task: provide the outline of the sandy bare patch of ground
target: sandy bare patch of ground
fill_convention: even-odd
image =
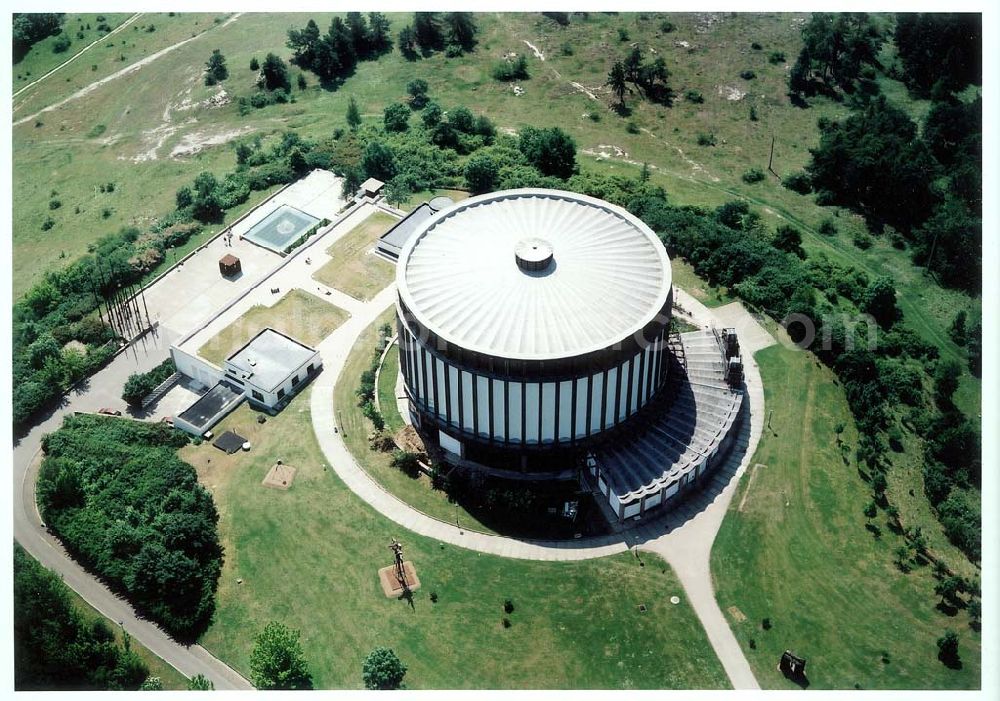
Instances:
[[[229,103],[231,99],[227,92],[220,88],[215,94],[201,101],[193,101],[190,96],[193,89],[201,79],[200,71],[193,69],[187,72],[186,81],[190,85],[176,94],[175,99],[165,104],[160,125],[142,132],[143,150],[130,159],[136,162],[155,160],[159,157],[159,151],[172,136],[198,122],[197,117],[191,116],[181,122],[175,121],[175,114],[204,109],[215,109]],[[173,158],[195,154],[208,146],[224,143],[248,131],[252,131],[252,127],[245,127],[227,132],[211,132],[207,130],[193,132],[184,136],[179,144],[169,154]],[[118,156],[124,160],[127,156]]]
[[[747,93],[734,86],[725,86],[721,85],[717,87],[719,96],[723,96],[730,101],[738,101],[743,99]]]
[[[577,82],[571,81],[570,84],[575,90],[584,94],[593,100],[597,101],[599,99],[595,92],[587,88],[581,84]]]
[[[528,46],[539,60],[545,62],[545,57],[544,53],[539,50],[535,45],[530,42],[526,40],[522,40],[524,44]]]
[[[629,153],[617,145],[599,144],[596,148],[590,149],[583,149],[582,153],[595,157],[598,160],[606,160],[611,159],[634,165],[642,166],[643,163],[630,158]],[[646,164],[651,170],[659,168],[654,164]]]
[[[290,488],[294,479],[296,472],[296,468],[279,462],[272,467],[265,476],[262,482],[263,486],[276,489],[286,490]]]
[[[245,126],[236,129],[213,133],[206,130],[192,132],[184,135],[179,142],[170,152],[170,158],[178,158],[192,155],[209,146],[220,145],[253,131],[253,127]]]
[[[746,620],[746,616],[738,607],[734,606],[730,606],[727,610],[728,612],[737,623],[742,622]]]
[[[684,151],[680,147],[670,144],[667,140],[657,136],[653,132],[644,127],[640,129],[654,138],[675,149],[675,150],[685,163],[687,163],[695,173],[700,173],[705,175],[713,182],[720,182],[720,178],[711,175],[703,165],[695,161],[686,155]]]

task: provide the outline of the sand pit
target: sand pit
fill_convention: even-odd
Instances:
[[[264,486],[276,489],[286,490],[290,488],[295,476],[296,468],[285,464],[276,463],[268,472],[262,482]]]

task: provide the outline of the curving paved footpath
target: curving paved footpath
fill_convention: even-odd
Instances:
[[[710,550],[739,480],[754,452],[763,427],[764,399],[759,370],[752,355],[775,341],[738,302],[712,311],[679,289],[675,289],[677,302],[698,325],[734,326],[738,331],[744,358],[750,360],[745,367],[751,416],[731,457],[704,492],[657,519],[646,521],[624,533],[571,541],[530,541],[470,531],[426,515],[385,490],[359,466],[336,431],[336,410],[332,391],[352,348],[361,332],[395,301],[395,285],[390,286],[361,308],[353,310],[352,317],[319,345],[325,369],[313,382],[310,407],[315,435],[331,467],[350,489],[390,520],[418,534],[472,550],[505,557],[538,560],[584,560],[622,552],[633,546],[661,555],[676,572],[734,689],[759,689],[756,679],[716,600],[710,569]]]

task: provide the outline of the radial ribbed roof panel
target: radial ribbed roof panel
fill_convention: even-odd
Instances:
[[[470,350],[507,358],[540,360],[575,356],[609,347],[644,328],[665,306],[671,286],[670,263],[661,241],[644,223],[621,208],[594,198],[556,190],[526,189],[494,193],[465,200],[428,219],[403,247],[396,273],[400,299],[422,324],[451,343]]]

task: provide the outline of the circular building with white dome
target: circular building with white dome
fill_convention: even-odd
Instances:
[[[437,429],[441,447],[465,457],[510,459],[511,452],[522,456],[520,468],[552,469],[531,456],[555,447],[579,447],[638,413],[662,389],[669,370],[665,355],[671,305],[671,265],[661,241],[644,223],[621,208],[587,196],[552,190],[514,190],[473,197],[435,214],[412,235],[401,252],[397,270],[399,334],[405,388],[422,429]]]
[[[595,198],[556,190],[522,189],[476,196],[443,209],[421,222],[402,246],[397,265],[397,321],[401,372],[413,422],[427,442],[438,445],[457,462],[504,474],[532,472],[532,478],[581,479],[603,495],[619,520],[675,500],[706,477],[727,452],[740,411],[742,374],[735,334],[706,330],[671,335],[672,285],[670,261],[660,240],[645,223],[621,208]]]

